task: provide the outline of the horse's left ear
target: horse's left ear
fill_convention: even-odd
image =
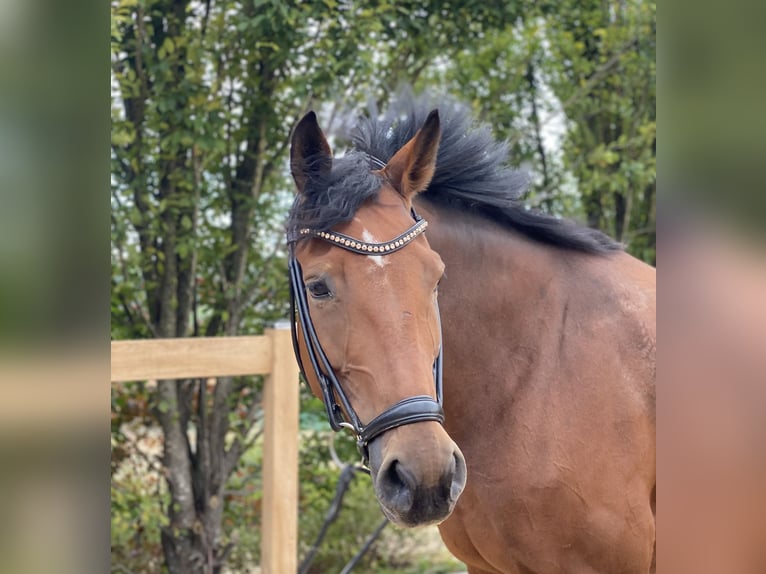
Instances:
[[[411,200],[414,195],[426,189],[430,182],[435,170],[438,149],[441,136],[440,122],[438,110],[433,110],[429,114],[424,124],[411,140],[404,145],[390,160],[382,171],[397,191],[406,199]]]

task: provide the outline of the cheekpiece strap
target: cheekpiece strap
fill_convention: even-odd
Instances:
[[[306,228],[300,230],[298,235],[302,238],[313,237],[327,241],[349,251],[360,254],[368,255],[372,254],[385,255],[400,250],[422,233],[424,232],[428,225],[428,222],[419,216],[415,215],[416,220],[415,224],[402,234],[389,241],[380,243],[374,243],[364,242],[352,237],[337,232],[327,231],[318,231]]]

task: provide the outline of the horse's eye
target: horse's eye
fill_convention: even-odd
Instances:
[[[315,280],[307,284],[307,288],[310,294],[313,298],[318,299],[328,298],[332,297],[332,293],[326,283],[322,280]]]

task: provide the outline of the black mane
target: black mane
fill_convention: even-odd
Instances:
[[[508,144],[495,140],[488,126],[475,125],[468,107],[451,100],[442,100],[433,105],[425,99],[404,96],[397,99],[385,114],[370,113],[369,117],[361,118],[351,134],[355,151],[333,161],[332,172],[328,180],[311,186],[292,210],[288,224],[288,234],[304,226],[327,231],[339,223],[350,220],[364,201],[377,193],[381,181],[369,171],[378,167],[376,160],[386,163],[421,127],[431,109],[438,107],[442,132],[435,173],[428,189],[418,196],[435,206],[477,214],[516,230],[537,241],[560,247],[588,253],[605,253],[621,249],[621,245],[601,232],[525,207],[521,199],[528,186],[528,176],[508,166]]]

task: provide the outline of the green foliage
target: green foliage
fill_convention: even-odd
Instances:
[[[160,542],[160,531],[169,524],[165,509],[171,501],[161,475],[156,455],[137,455],[139,449],[146,449],[146,445],[135,439],[131,441],[123,441],[123,447],[129,454],[118,461],[113,461],[111,508],[111,539],[113,567],[125,568],[133,572],[158,573],[163,571],[162,548]],[[239,468],[228,481],[225,491],[223,522],[225,535],[222,541],[223,546],[232,545],[228,563],[234,571],[244,571],[258,563],[260,550],[261,450],[258,444],[244,453]],[[156,425],[147,425],[155,433],[160,432]]]
[[[345,496],[343,507],[336,522],[332,524],[325,539],[312,563],[311,572],[316,573],[340,571],[348,560],[356,554],[367,538],[375,529],[382,518],[381,512],[374,497],[368,477],[364,475],[356,475]],[[305,450],[302,454],[304,463],[308,457],[314,464],[301,464],[299,512],[303,518],[300,523],[300,534],[299,555],[301,559],[316,538],[324,521],[324,514],[332,501],[340,474],[339,469],[332,467],[327,460],[319,460],[312,453],[307,457]],[[370,564],[375,560],[375,553],[366,556],[363,564],[359,566],[360,571],[370,571]]]
[[[556,65],[551,68],[550,82],[557,98],[566,105],[566,112],[573,124],[564,141],[564,167],[575,174],[589,224],[603,229],[618,239],[626,242],[633,253],[654,262],[654,201],[656,190],[656,111],[655,107],[656,49],[655,29],[656,5],[650,2],[631,1],[613,6],[595,2],[563,4],[567,10],[577,10],[580,17],[574,20],[561,16],[567,12],[557,11],[558,18],[550,28],[551,52]]]
[[[131,440],[122,433],[113,431],[112,446],[111,524],[111,550],[113,566],[119,565],[134,572],[161,572],[162,550],[159,542],[161,529],[169,524],[165,509],[169,501],[167,490],[159,472],[157,461],[136,448],[137,440]],[[145,425],[144,429],[152,428]]]
[[[626,243],[630,253],[654,263],[656,174],[655,3],[636,1],[615,4],[596,2],[559,2],[554,5],[534,3],[524,7],[524,18],[509,26],[488,31],[481,46],[466,46],[457,53],[454,64],[430,75],[430,80],[444,83],[454,94],[470,99],[481,116],[492,125],[498,135],[511,141],[513,163],[526,165],[534,176],[529,202],[555,214],[578,218]]]
[[[167,517],[157,499],[147,491],[145,486],[146,476],[142,476],[113,482],[111,490],[111,543],[113,564],[120,564],[135,572],[159,572],[162,561],[162,550],[159,544],[161,526],[167,525]]]
[[[232,571],[245,572],[260,561],[262,484],[261,479],[262,453],[260,442],[251,447],[241,457],[239,467],[229,480],[225,491],[223,525],[224,539],[221,544],[225,546],[231,545],[231,553],[227,562]]]

